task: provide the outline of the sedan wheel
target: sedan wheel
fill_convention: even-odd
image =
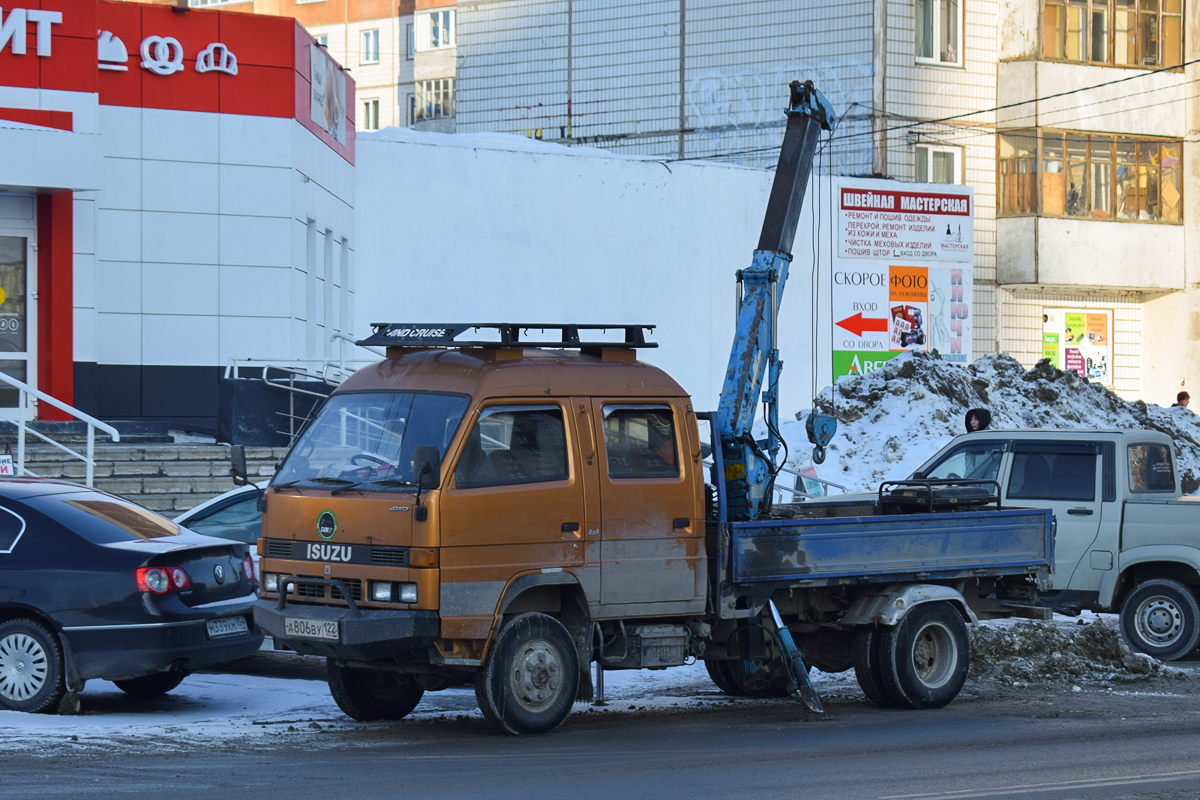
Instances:
[[[0,625],[0,707],[18,711],[41,712],[55,709],[65,691],[61,653],[56,637],[41,625],[28,620],[12,620]]]

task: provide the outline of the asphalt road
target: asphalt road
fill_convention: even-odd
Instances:
[[[658,712],[589,715],[581,705],[558,732],[546,737],[515,738],[498,735],[482,719],[466,717],[329,731],[292,740],[278,748],[202,749],[168,755],[120,747],[86,754],[0,757],[0,798],[113,798],[178,796],[236,798],[485,798],[795,798],[905,800],[949,800],[967,798],[1200,798],[1200,702],[1192,680],[1073,691],[1069,685],[1027,690],[969,692],[945,710],[916,712],[880,711],[851,691],[825,700],[831,721],[805,721],[797,704],[785,701]]]

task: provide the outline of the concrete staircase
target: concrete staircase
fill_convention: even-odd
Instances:
[[[95,450],[95,487],[129,499],[168,517],[172,517],[234,487],[230,474],[229,449],[227,445],[205,444],[98,444]],[[27,444],[26,467],[40,477],[64,479],[83,483],[86,465],[82,461],[50,446]],[[247,453],[248,468],[253,480],[266,480],[284,453],[284,448],[248,448]]]

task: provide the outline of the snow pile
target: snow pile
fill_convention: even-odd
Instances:
[[[1012,625],[972,625],[972,663],[970,677],[977,681],[992,681],[1021,685],[1068,681],[1111,681],[1117,679],[1133,680],[1142,678],[1170,676],[1184,678],[1186,674],[1144,654],[1134,653],[1121,642],[1116,627],[1097,617],[1088,625],[1081,619],[1079,624],[1061,628],[1051,623],[1021,621]]]
[[[965,368],[945,361],[936,353],[912,352],[900,355],[872,373],[846,376],[821,392],[817,402],[818,412],[836,417],[839,430],[827,449],[827,461],[817,469],[818,476],[845,486],[847,491],[874,491],[882,480],[906,478],[954,436],[964,432],[964,416],[970,408],[985,407],[992,412],[991,428],[1077,428],[1160,430],[1174,439],[1185,495],[1200,489],[1200,417],[1186,408],[1165,408],[1139,401],[1125,401],[1103,386],[1041,362],[1028,371],[1007,353],[983,357]],[[808,467],[812,446],[808,443],[801,411],[796,422],[784,423],[782,432],[791,449],[790,467]]]

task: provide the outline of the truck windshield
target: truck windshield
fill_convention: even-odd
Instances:
[[[331,487],[374,484],[371,488],[416,490],[412,460],[415,447],[435,446],[442,457],[468,406],[467,396],[428,393],[374,392],[335,394],[330,398],[290,452],[271,484],[276,489],[299,485],[327,485]]]
[[[925,479],[974,479],[997,480],[1000,464],[1004,449],[1004,442],[986,441],[967,444],[951,452],[936,464],[921,471]]]

